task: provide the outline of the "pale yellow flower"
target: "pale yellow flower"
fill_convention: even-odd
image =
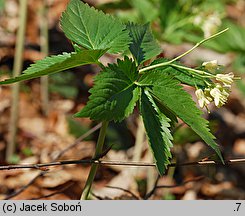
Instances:
[[[204,34],[204,37],[207,38],[214,34],[218,29],[218,27],[222,24],[221,19],[221,14],[220,14],[216,12],[204,11],[198,11],[198,13],[195,9],[193,12],[197,14],[196,15],[193,19],[193,24],[200,27],[202,30]]]
[[[198,14],[195,18],[194,16],[193,24],[196,25],[200,25],[203,21],[203,17],[199,15]]]
[[[212,14],[207,17],[206,18],[202,26],[202,29],[204,33],[204,37],[207,38],[209,37],[215,33],[216,33],[216,32],[218,28],[221,24],[221,20],[219,14],[215,13]]]
[[[217,81],[221,82],[226,86],[230,86],[233,82],[234,74],[231,72],[227,74],[217,74],[215,77]]]
[[[210,94],[213,98],[214,100],[215,106],[220,107],[222,106],[227,102],[230,90],[230,88],[228,87],[224,87],[219,84],[217,84],[214,88],[210,90]]]
[[[201,108],[206,107],[207,107],[207,106],[210,102],[210,98],[206,97],[206,96],[203,91],[202,89],[197,89],[195,92],[196,96],[198,100],[199,105]]]

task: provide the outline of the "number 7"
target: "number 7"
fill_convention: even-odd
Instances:
[[[239,206],[237,206],[237,210],[235,211],[239,211],[239,209],[241,205],[241,203],[235,203]]]

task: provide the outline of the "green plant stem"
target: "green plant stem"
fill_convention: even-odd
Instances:
[[[180,65],[174,64],[170,64],[170,66],[182,69],[195,73],[196,76],[196,73],[202,75],[207,75],[206,79],[207,78],[212,78],[216,76],[214,75],[204,71],[191,68]]]
[[[86,183],[81,196],[81,200],[87,200],[89,195],[92,184],[98,168],[98,164],[92,164],[89,175],[87,179]],[[102,152],[103,147],[106,133],[106,128],[107,130],[108,124],[110,122],[104,121],[102,124],[99,135],[98,139],[94,156],[94,158],[98,157]]]
[[[143,147],[145,136],[145,131],[143,121],[141,116],[139,116],[137,121],[138,125],[137,131],[136,134],[134,150],[134,152],[133,156],[132,161],[138,161],[140,160],[143,149]]]
[[[157,173],[155,169],[149,168],[147,170],[147,186],[146,190],[148,194],[151,191],[155,184],[155,180],[157,177]],[[149,158],[152,163],[153,161],[153,156],[151,151],[149,150],[151,149],[148,149],[147,154],[148,154],[148,158]]]
[[[27,10],[27,0],[19,0],[20,7],[19,12],[20,10],[19,27],[17,33],[16,47],[15,52],[14,61],[13,72],[13,76],[19,76],[21,72],[23,64],[23,59],[22,61],[23,56],[24,44],[26,26]],[[12,101],[10,118],[9,133],[9,140],[6,151],[6,157],[7,161],[11,162],[11,159],[15,151],[15,146],[17,130],[18,113],[19,109],[19,91],[20,85],[21,84],[17,83],[12,86]]]
[[[40,25],[41,39],[41,52],[45,55],[43,56],[48,56],[49,52],[49,45],[48,24],[48,13],[47,0],[44,0],[42,4],[40,20],[41,21]],[[48,82],[48,76],[45,76],[41,77],[41,101],[43,113],[46,115],[48,115],[49,109],[49,101]]]
[[[199,42],[194,46],[193,47],[182,54],[171,60],[166,62],[161,63],[154,65],[149,66],[144,68],[140,70],[139,71],[140,75],[141,74],[146,71],[160,67],[161,67],[169,65],[175,61],[176,61],[181,58],[188,54],[198,47],[199,46],[205,42],[214,38],[222,34],[228,30],[230,28],[227,28],[209,37],[204,39]]]
[[[140,161],[144,147],[145,135],[145,130],[142,117],[139,114],[137,121],[137,129],[135,137],[135,142],[134,147],[132,160],[130,161]],[[135,181],[134,180],[134,184],[131,185],[131,191],[138,191],[138,187],[136,181],[137,178],[139,174],[139,169],[137,168],[132,168],[131,170],[130,168],[130,172],[129,176],[132,176]]]

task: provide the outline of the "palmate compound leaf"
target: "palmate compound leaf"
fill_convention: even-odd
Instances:
[[[109,15],[104,14],[104,13],[93,8],[79,0],[71,0],[66,9],[63,13],[61,19],[61,26],[65,34],[70,40],[83,47],[87,49],[93,49],[91,50],[100,49],[108,49],[108,52],[112,53],[116,53],[127,50],[130,42],[129,32],[126,30],[126,26],[121,23],[120,21]]]
[[[136,65],[127,57],[123,60],[118,60],[118,64],[112,64],[104,68],[95,78],[93,87],[90,91],[91,95],[87,104],[82,110],[75,115],[75,117],[89,117],[93,120],[102,121],[121,121],[132,113],[140,94],[140,90],[138,86],[133,82],[138,78],[138,73],[136,69]]]
[[[132,23],[128,23],[130,24],[127,24],[127,29],[128,29],[130,33],[130,37],[132,38],[132,43],[131,43],[129,48],[131,52],[134,56],[136,60],[139,64],[151,58],[157,56],[160,52],[161,54],[161,49],[153,37],[149,27],[149,24],[141,25]]]
[[[170,164],[169,158],[171,158],[170,146],[172,148],[172,144],[171,140],[173,139],[169,129],[170,125],[169,123],[170,121],[159,109],[150,93],[146,88],[143,92],[143,89],[140,100],[140,111],[142,116],[148,139],[150,148],[151,148],[158,171],[162,176],[166,169],[168,164]]]
[[[166,107],[170,110],[177,116],[181,119],[195,131],[207,144],[213,148],[223,162],[222,156],[218,146],[214,140],[215,138],[210,132],[208,125],[208,121],[201,117],[202,112],[197,108],[195,103],[187,92],[185,92],[181,86],[179,81],[172,76],[167,75],[162,72],[158,70],[152,70],[143,75],[140,81],[140,84],[147,85],[151,86],[151,93]]]
[[[60,54],[60,55],[47,57],[42,60],[38,60],[35,64],[33,64],[23,72],[23,74],[17,77],[11,78],[0,82],[0,86],[2,84],[9,84],[20,81],[27,80],[39,77],[44,75],[48,75],[69,69],[75,67],[87,64],[94,64],[98,63],[98,59],[107,51],[105,50],[83,50],[79,52],[66,53]]]

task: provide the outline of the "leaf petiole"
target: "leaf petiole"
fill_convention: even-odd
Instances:
[[[214,75],[209,73],[202,70],[199,70],[187,67],[180,65],[174,64],[170,64],[170,66],[177,68],[183,69],[196,74],[195,75],[199,74],[202,75],[208,75],[206,76],[204,77],[206,78],[213,78],[216,76]],[[204,78],[203,76],[200,77]]]

